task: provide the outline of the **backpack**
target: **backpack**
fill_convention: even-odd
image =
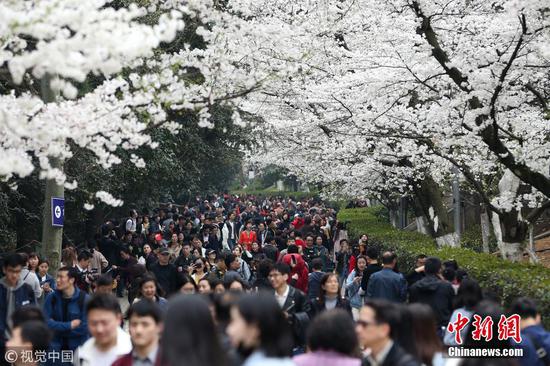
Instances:
[[[537,357],[544,365],[550,365],[550,356],[547,351],[544,347],[539,341],[536,336],[530,334],[526,334],[529,339],[533,345],[536,351]]]

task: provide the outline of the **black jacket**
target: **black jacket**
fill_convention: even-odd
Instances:
[[[308,314],[310,319],[312,319],[321,313],[326,310],[324,301],[319,298],[315,298],[317,299],[310,300],[309,310]],[[352,316],[352,312],[350,303],[346,298],[342,297],[338,297],[336,305],[336,308],[344,310],[348,312],[350,316]]]
[[[365,269],[362,276],[361,284],[361,288],[366,292],[367,290],[368,282],[372,274],[377,272],[381,270],[382,268],[381,264],[375,263],[377,264],[369,264]]]
[[[169,296],[177,291],[178,272],[176,268],[173,264],[162,265],[158,262],[152,265],[150,270],[155,276],[159,284],[164,291],[167,297]]]
[[[300,346],[304,346],[306,341],[306,330],[309,324],[309,318],[308,314],[309,310],[309,304],[305,294],[299,290],[289,285],[289,292],[282,309],[283,311],[288,313],[288,319],[292,329],[295,347]]]
[[[414,270],[413,270],[408,274],[406,275],[406,279],[409,287],[413,286],[412,285],[425,277],[425,273],[423,272],[417,272]]]
[[[452,285],[449,283],[440,279],[434,275],[426,275],[425,277],[411,286],[409,294],[409,300],[411,303],[416,302],[427,304],[432,308],[436,317],[438,326],[445,327],[447,326],[453,309],[453,299],[455,295]]]
[[[398,345],[394,343],[386,357],[380,366],[419,366],[421,365],[413,356],[409,354]],[[371,364],[367,358],[365,358],[362,363],[362,366],[370,366]]]

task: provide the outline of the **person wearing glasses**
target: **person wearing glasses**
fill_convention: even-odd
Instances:
[[[359,345],[364,351],[365,357],[363,361],[363,366],[420,366],[420,364],[413,356],[408,353],[393,339],[396,335],[396,330],[400,322],[400,308],[395,304],[386,300],[376,299],[369,299],[361,309],[359,313],[359,317],[356,321],[356,331],[359,341]]]

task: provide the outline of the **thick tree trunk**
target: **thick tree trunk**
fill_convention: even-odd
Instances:
[[[57,184],[55,180],[49,179],[45,181],[45,195],[43,216],[42,239],[41,241],[42,245],[41,249],[42,255],[46,257],[49,261],[49,270],[54,274],[60,266],[61,255],[63,228],[52,226],[51,205],[51,198],[54,197],[64,198],[64,186]],[[50,82],[51,76],[45,75],[41,81],[41,88],[42,100],[46,103],[53,103],[57,97],[50,87]],[[50,161],[52,167],[63,171],[63,163],[59,159],[51,158]]]
[[[52,227],[51,202],[51,198],[54,197],[64,198],[64,187],[57,184],[55,180],[47,180],[45,184],[45,196],[43,217],[42,238],[42,253],[49,262],[49,268],[52,273],[55,273],[59,267],[61,258],[63,227]],[[56,159],[51,159],[51,163],[53,168],[63,169],[62,163]]]
[[[430,233],[428,221],[424,216],[418,216],[416,217],[417,231],[419,232],[426,235],[430,235]]]
[[[502,257],[514,261],[518,261],[522,259],[523,251],[523,246],[528,234],[528,223],[520,218],[520,214],[515,208],[507,212],[494,213],[492,216],[492,221],[500,252]],[[516,195],[519,188],[520,182],[518,177],[514,175],[511,171],[507,170],[499,182],[498,187],[501,195],[512,193]]]
[[[429,222],[426,217],[425,217],[421,207],[416,198],[410,198],[410,203],[411,203],[414,210],[415,219],[416,223],[416,231],[426,235],[431,235],[430,229],[429,226]]]
[[[458,236],[455,234],[451,224],[451,220],[443,203],[442,194],[440,188],[437,184],[430,176],[426,176],[422,181],[414,183],[413,188],[416,198],[417,205],[421,208],[423,215],[428,220],[429,226],[430,234],[436,241],[440,245],[451,246],[456,247],[460,245]]]
[[[482,242],[483,252],[485,253],[489,253],[490,251],[489,245],[490,229],[490,221],[489,214],[487,211],[486,206],[485,208],[484,204],[480,215],[481,229]]]

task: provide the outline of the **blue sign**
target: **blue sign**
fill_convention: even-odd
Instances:
[[[51,208],[52,222],[52,226],[57,227],[63,227],[64,221],[64,198],[52,197],[51,200]]]

